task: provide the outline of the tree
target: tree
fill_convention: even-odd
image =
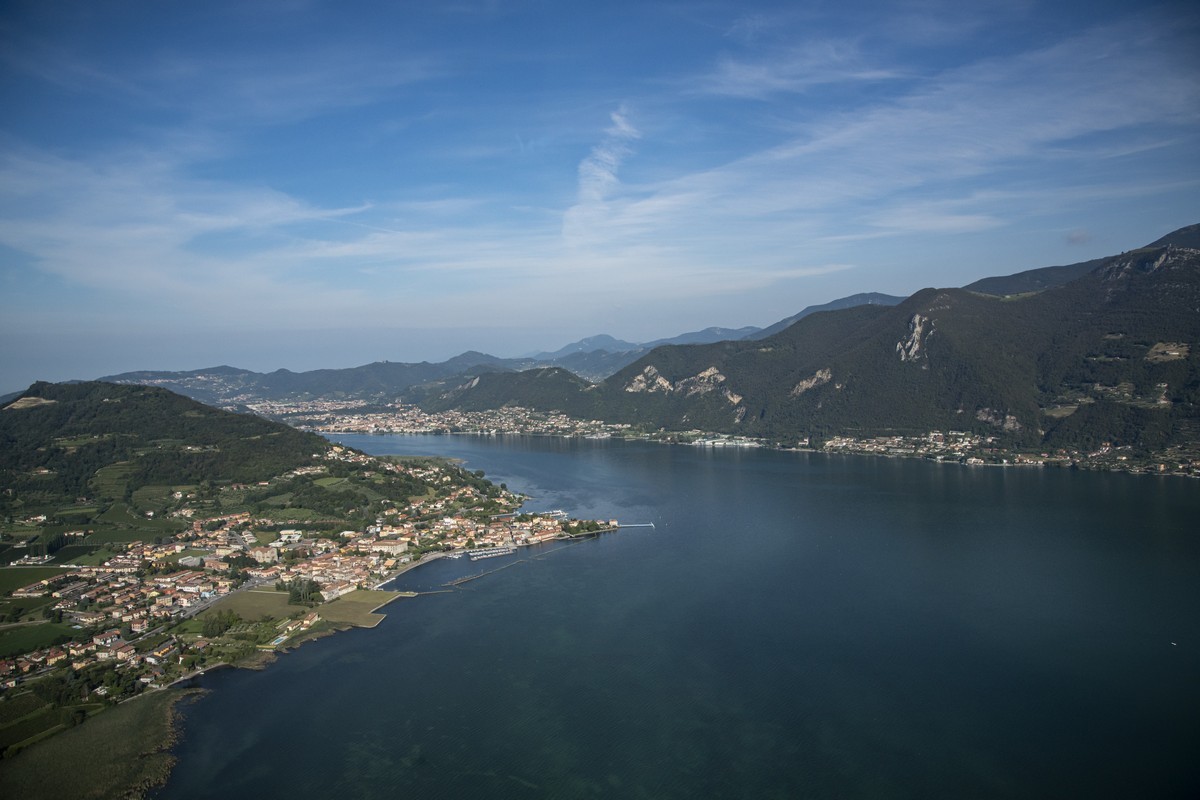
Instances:
[[[241,621],[240,615],[231,610],[212,611],[204,616],[202,627],[202,635],[206,638],[214,638],[224,633],[235,624]]]
[[[296,605],[314,605],[321,588],[320,584],[314,580],[303,578],[299,578],[285,585],[289,593],[289,604]]]

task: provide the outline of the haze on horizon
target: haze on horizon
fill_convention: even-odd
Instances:
[[[36,379],[90,378],[133,369],[192,369],[225,363],[252,369],[343,367],[379,360],[440,360],[470,348],[508,357],[600,333],[640,342],[711,326],[766,326],[809,305],[868,290],[906,295],[926,286],[960,286],[984,276],[1081,261],[1133,248],[1200,219],[1200,11],[1187,2],[1097,2],[1080,11],[1050,2],[765,2],[341,4],[314,1],[166,4],[136,1],[98,4],[6,3],[0,23],[0,393],[22,388]]]

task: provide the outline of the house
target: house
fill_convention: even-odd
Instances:
[[[122,640],[121,632],[115,628],[95,635],[93,639],[94,644],[98,646],[108,647]]]
[[[260,564],[271,564],[276,563],[279,559],[279,552],[277,548],[262,546],[252,548],[249,552],[250,557]]]
[[[337,581],[324,586],[320,592],[325,601],[327,602],[355,590],[357,588],[354,584],[347,581]]]
[[[69,615],[80,624],[89,626],[98,624],[102,622],[106,619],[106,615],[102,612],[94,611],[74,611]]]

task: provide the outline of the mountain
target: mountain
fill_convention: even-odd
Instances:
[[[574,353],[556,360],[551,365],[561,367],[582,378],[593,381],[602,380],[641,357],[648,349],[640,348],[636,350],[618,352],[598,351]]]
[[[303,372],[282,369],[264,374],[225,366],[184,372],[154,371],[129,372],[100,378],[104,382],[158,386],[212,405],[233,406],[249,402],[318,399],[356,399],[391,403],[419,385],[471,372],[523,369],[536,365],[532,361],[506,359],[471,351],[440,363],[404,363],[383,361],[345,369],[321,369]]]
[[[762,330],[754,326],[747,326],[742,328],[733,329],[718,327],[710,327],[702,330],[682,334],[674,337],[656,340],[642,345],[643,349],[651,349],[658,346],[669,345],[708,344],[721,341],[742,339],[753,335]]]
[[[577,353],[587,353],[601,351],[612,353],[642,350],[642,345],[617,339],[607,334],[601,334],[582,339],[564,346],[556,351],[538,353],[527,357],[533,360],[541,362],[556,361]]]
[[[759,340],[767,338],[782,331],[800,320],[818,312],[839,310],[864,305],[877,305],[892,306],[901,302],[905,298],[873,292],[871,293],[862,293],[839,299],[820,305],[808,306],[798,313],[758,331],[739,338],[743,338]]]
[[[625,348],[632,344],[601,335],[566,346],[557,360],[505,359],[469,352],[441,364],[376,363],[350,369],[261,374],[225,367],[182,373],[127,373],[114,379],[167,386],[203,400],[234,406],[260,400],[341,399],[370,402],[414,401],[429,410],[491,408],[516,405],[673,430],[698,429],[795,440],[839,434],[968,430],[1044,448],[1123,442],[1147,449],[1200,438],[1200,424],[1195,420],[1200,309],[1196,286],[1199,227],[1190,225],[1138,250],[1087,262],[985,279],[962,289],[927,289],[905,299],[865,293],[807,309],[747,338],[688,344],[684,342],[739,333],[719,327],[682,335],[650,349],[607,351],[602,346]]]
[[[24,514],[78,498],[113,494],[113,487],[120,483],[120,494],[107,500],[129,499],[139,488],[151,484],[196,484],[217,479],[250,483],[267,479],[295,467],[311,464],[331,446],[326,440],[262,418],[222,411],[160,388],[95,382],[56,384],[38,382],[0,410],[0,483],[6,491],[0,503],[8,513],[20,508]],[[107,468],[110,473],[102,480],[98,471]]]
[[[1097,259],[1069,265],[1048,267],[1029,270],[1006,276],[991,277],[982,279],[966,286],[966,290],[1002,297],[1042,291],[1069,283],[1093,271],[1103,263],[1106,259]]]
[[[630,343],[607,335],[588,337],[566,346],[552,353],[541,353],[530,357],[539,367],[554,366],[561,367],[587,380],[602,380],[656,347],[673,344],[706,344],[720,341],[741,339],[758,331],[758,327],[749,326],[737,329],[711,327],[641,344]]]
[[[506,359],[471,350],[440,363],[375,362],[357,367],[294,372],[283,368],[266,374],[225,366],[186,371],[136,371],[101,377],[102,382],[158,386],[214,406],[233,408],[258,401],[335,400],[359,400],[380,402],[411,401],[425,397],[427,384],[441,387],[443,382],[491,371],[517,371],[556,365],[589,380],[602,380],[661,343],[715,342],[723,338],[737,338],[757,328],[730,329],[713,327],[644,345],[622,341],[607,335],[588,337],[552,352],[522,358]]]
[[[670,429],[693,428],[790,440],[839,434],[921,433],[932,430],[966,430],[992,434],[1033,447],[1100,446],[1107,441],[1150,450],[1200,438],[1200,251],[1168,244],[1097,260],[1085,275],[1029,294],[1001,298],[966,289],[925,289],[894,305],[866,304],[822,314],[811,314],[767,337],[697,346],[656,348],[600,383],[578,386],[573,395],[562,376],[488,375],[430,401],[429,408],[478,407],[500,402]]]
[[[574,413],[583,414],[588,405],[589,394],[594,385],[565,369],[558,367],[541,367],[517,373],[489,373],[473,377],[443,393],[431,397],[422,405],[427,408],[453,408],[464,411],[479,411],[500,408],[507,405],[531,405],[538,408],[572,408]]]
[[[968,290],[1002,297],[1040,291],[1067,284],[1093,271],[1103,264],[1107,259],[1102,258],[1068,265],[1047,267],[1024,271],[1009,275],[985,278],[963,287]],[[1153,249],[1169,246],[1200,249],[1200,223],[1176,230],[1146,246]]]
[[[1195,249],[1200,249],[1200,222],[1174,231],[1147,246],[1153,248],[1167,246],[1183,247]]]

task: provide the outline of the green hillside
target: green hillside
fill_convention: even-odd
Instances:
[[[329,446],[324,439],[255,417],[219,411],[162,389],[91,382],[74,384],[37,383],[0,412],[0,464],[4,486],[26,496],[91,495],[105,490],[93,480],[98,469],[119,462],[128,464],[126,486],[132,492],[149,483],[194,483],[206,480],[255,481],[267,478],[289,468],[309,463]]]
[[[910,434],[933,430],[961,430],[994,435],[1010,443],[1028,446],[1086,447],[1106,442],[1151,450],[1194,438],[1200,373],[1200,250],[1160,245],[1096,261],[1084,276],[1037,291],[1008,298],[960,289],[925,289],[895,306],[872,305],[811,315],[767,339],[656,349],[597,385],[580,384],[572,394],[564,380],[550,392],[544,374],[482,376],[427,403],[430,408],[479,408],[510,404],[677,430],[693,428],[787,440],[843,435]]]
[[[331,445],[325,439],[256,417],[220,411],[162,389],[91,382],[74,384],[38,383],[0,410],[0,516],[6,541],[21,545],[0,553],[0,562],[26,554],[39,555],[82,556],[107,542],[152,539],[181,531],[186,521],[166,515],[177,504],[174,491],[211,492],[219,485],[256,484],[296,468],[316,463]],[[71,538],[71,531],[87,531],[87,539]]]

